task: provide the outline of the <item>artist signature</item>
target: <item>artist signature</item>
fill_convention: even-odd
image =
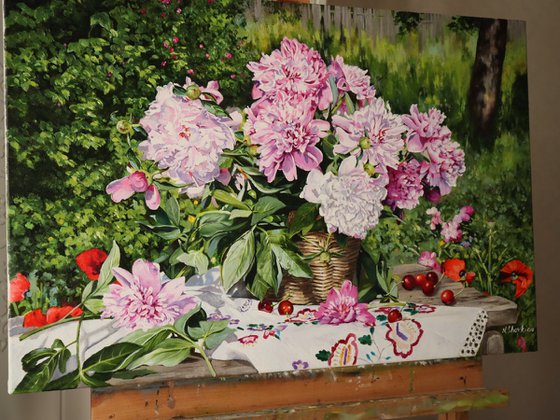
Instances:
[[[534,327],[527,327],[523,324],[518,326],[514,325],[509,325],[502,328],[502,334],[517,334],[528,333],[532,333],[536,330],[535,329]]]

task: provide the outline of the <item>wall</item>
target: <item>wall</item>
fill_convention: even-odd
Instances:
[[[551,414],[560,411],[560,364],[557,359],[558,316],[556,306],[560,295],[556,289],[558,281],[557,262],[559,251],[560,224],[557,217],[560,213],[560,165],[557,160],[560,155],[560,129],[557,123],[560,118],[557,103],[560,92],[560,79],[557,75],[560,64],[560,50],[555,40],[560,40],[560,3],[556,0],[468,0],[330,0],[331,4],[352,4],[356,6],[458,15],[493,16],[527,21],[529,72],[531,143],[532,147],[534,226],[536,254],[536,277],[538,308],[539,351],[531,354],[516,354],[484,357],[485,381],[488,387],[510,389],[511,403],[507,408],[483,410],[471,413],[471,419],[537,419],[554,418]],[[6,333],[0,321],[0,417],[4,420],[53,419],[84,420],[89,418],[89,391],[84,390],[13,396],[6,395],[4,384],[7,380],[7,356],[2,340]],[[0,214],[0,266],[5,267],[5,250],[4,213]],[[4,151],[0,149],[0,207],[5,200],[4,169]],[[0,296],[5,296],[6,279],[3,270],[0,279]],[[5,312],[5,306],[0,306],[0,318]]]

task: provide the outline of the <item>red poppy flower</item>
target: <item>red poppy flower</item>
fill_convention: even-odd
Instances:
[[[94,281],[98,280],[101,268],[108,255],[105,251],[97,248],[93,248],[79,254],[76,258],[76,262],[78,266],[86,275],[89,279]]]
[[[62,307],[52,307],[47,310],[46,319],[46,323],[49,324],[55,323],[63,318],[68,314],[72,317],[77,317],[82,315],[83,311],[79,308],[72,306],[67,305]]]
[[[501,270],[500,275],[502,283],[509,282],[515,284],[516,290],[515,298],[518,299],[525,293],[533,282],[533,273],[530,267],[527,266],[519,260],[512,260],[505,265]]]
[[[458,259],[447,259],[442,265],[442,271],[445,276],[455,281],[461,281],[466,273],[466,264],[464,260]]]
[[[23,322],[23,327],[27,328],[32,327],[41,327],[47,324],[47,320],[45,315],[43,314],[41,309],[36,309],[32,311],[25,314]]]
[[[476,277],[476,273],[474,272],[467,272],[465,278],[466,281],[470,286]]]
[[[24,299],[24,296],[31,286],[29,280],[21,273],[17,273],[15,277],[10,281],[9,292],[9,299],[10,303],[19,302]]]

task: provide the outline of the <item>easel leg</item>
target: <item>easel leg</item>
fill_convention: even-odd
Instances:
[[[450,412],[438,415],[438,420],[468,420],[469,414],[468,416],[468,412],[463,411],[459,411],[457,412]]]

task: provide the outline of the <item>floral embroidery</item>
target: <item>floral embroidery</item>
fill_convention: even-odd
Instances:
[[[357,339],[355,334],[351,333],[344,339],[340,340],[332,347],[330,356],[328,360],[328,365],[335,367],[342,366],[355,365],[357,361],[358,349],[357,343]]]
[[[243,337],[241,337],[237,340],[244,346],[254,346],[257,340],[258,340],[258,336],[253,334],[252,335],[248,335]]]
[[[273,328],[275,326],[263,324],[262,323],[260,324],[249,324],[247,329],[251,331],[265,331],[265,330]]]
[[[209,315],[208,318],[209,321],[220,321],[227,320],[229,321],[229,325],[238,325],[240,321],[241,320],[235,319],[231,319],[231,316],[222,314],[218,309],[217,311]]]
[[[253,301],[250,299],[246,299],[237,309],[241,312],[247,312],[251,308]]]
[[[263,333],[263,338],[266,339],[273,337],[279,339],[280,339],[280,333],[287,328],[287,325],[278,325],[270,329],[265,330]]]
[[[297,361],[292,362],[292,366],[294,370],[301,370],[306,369],[309,367],[309,363],[305,361],[299,360],[295,360]]]
[[[415,320],[406,319],[404,320],[387,324],[388,330],[385,337],[393,344],[393,350],[395,355],[404,358],[406,358],[411,355],[413,351],[413,347],[419,343],[420,339],[423,334],[423,330],[420,323]]]
[[[317,321],[316,316],[316,310],[308,308],[305,308],[305,309],[298,311],[297,314],[287,319],[286,318],[286,322],[290,322],[298,324],[308,323],[315,322]]]

